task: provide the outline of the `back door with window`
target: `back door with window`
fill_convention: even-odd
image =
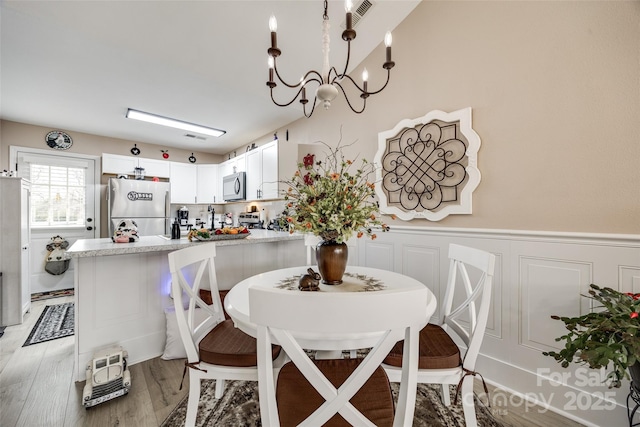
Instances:
[[[21,152],[19,148],[16,155],[19,176],[25,178],[31,183],[30,223],[31,229],[30,264],[30,281],[31,293],[52,291],[74,288],[73,262],[67,271],[57,276],[47,272],[44,267],[48,251],[46,247],[51,238],[58,235],[67,240],[70,246],[78,239],[93,239],[99,233],[95,218],[95,159],[61,155],[57,153],[44,154],[26,149]]]

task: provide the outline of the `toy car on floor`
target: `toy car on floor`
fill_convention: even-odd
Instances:
[[[83,404],[87,410],[94,406],[124,395],[128,393],[131,385],[131,380],[130,373],[127,367],[127,361],[128,353],[120,346],[113,346],[99,351],[95,353],[92,361],[87,365],[86,372],[86,383],[83,390]]]

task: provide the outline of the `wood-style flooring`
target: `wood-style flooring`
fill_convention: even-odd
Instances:
[[[132,385],[129,394],[87,410],[81,404],[82,391],[84,383],[73,383],[73,365],[74,337],[67,337],[25,347],[21,347],[45,306],[73,301],[73,297],[64,297],[34,302],[23,324],[6,328],[4,336],[0,340],[0,426],[5,427],[21,426],[30,427],[86,426],[97,427],[119,426],[158,427],[185,395],[188,389],[188,376],[182,390],[178,390],[183,370],[183,360],[164,361],[158,358],[130,366]],[[581,425],[549,411],[541,412],[531,408],[509,407],[502,408],[498,416],[509,425],[526,427],[579,426]]]

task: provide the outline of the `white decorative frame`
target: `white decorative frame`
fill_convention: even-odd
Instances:
[[[451,113],[435,110],[418,119],[400,121],[393,129],[378,133],[378,150],[374,158],[376,169],[376,194],[379,198],[380,210],[385,214],[393,214],[404,221],[422,217],[432,221],[439,221],[451,214],[472,214],[472,194],[479,184],[481,177],[477,164],[477,154],[481,144],[480,138],[472,128],[472,109],[468,107]],[[443,135],[442,129],[453,127],[445,132],[455,131],[455,138],[440,140]],[[454,200],[443,200],[442,188],[456,196]],[[398,198],[403,198],[405,204],[409,202],[419,205],[412,209],[405,208]],[[435,203],[440,196],[439,204],[433,209],[423,205],[423,201]],[[447,179],[451,181],[460,180],[455,186],[440,184]],[[413,140],[408,134],[426,136],[426,141],[419,138]],[[462,155],[461,143],[467,147]],[[431,132],[437,133],[435,141]],[[389,201],[389,195],[397,199]],[[389,190],[393,186],[397,191]],[[418,154],[418,143],[421,150]]]

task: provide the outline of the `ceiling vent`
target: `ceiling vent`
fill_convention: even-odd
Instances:
[[[207,139],[205,137],[192,134],[185,134],[184,136],[188,138],[196,139],[199,140],[203,141]]]
[[[356,28],[358,24],[364,17],[367,12],[372,8],[374,4],[369,0],[363,0],[352,8],[352,28]],[[342,29],[346,29],[346,21],[343,21],[341,25]]]

